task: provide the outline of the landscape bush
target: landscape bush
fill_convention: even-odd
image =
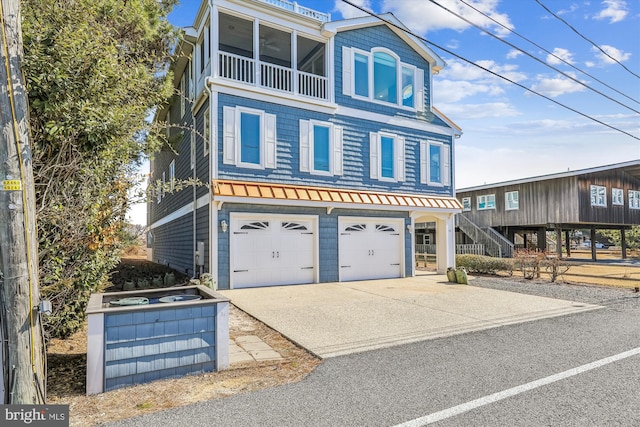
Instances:
[[[456,255],[456,266],[465,268],[469,273],[490,274],[495,274],[498,272],[505,272],[511,275],[514,267],[511,259],[491,257],[487,256],[467,254]]]

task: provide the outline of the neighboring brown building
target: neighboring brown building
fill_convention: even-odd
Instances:
[[[457,197],[463,205],[462,215],[485,231],[497,231],[514,244],[516,235],[523,236],[526,245],[528,235],[546,236],[546,230],[556,230],[558,242],[562,241],[561,232],[565,232],[566,247],[570,250],[569,231],[579,229],[591,229],[591,242],[595,242],[595,229],[619,229],[622,233],[623,258],[626,258],[625,230],[640,224],[640,159],[616,164],[474,187],[457,190]],[[538,249],[546,249],[546,238],[537,238]],[[595,245],[592,245],[592,259],[596,258]],[[561,253],[562,245],[557,245],[557,252]]]

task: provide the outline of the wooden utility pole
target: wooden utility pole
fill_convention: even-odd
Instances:
[[[4,387],[4,403],[21,404],[42,404],[45,400],[44,344],[42,338],[38,306],[40,302],[38,278],[38,265],[35,211],[35,201],[27,95],[22,70],[23,51],[19,0],[0,0],[0,286],[0,323],[2,342],[2,360]]]

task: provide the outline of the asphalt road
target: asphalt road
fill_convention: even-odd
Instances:
[[[630,291],[604,290],[588,287],[561,287],[553,284],[549,289],[536,287],[530,292],[603,305],[603,309],[525,323],[358,354],[328,359],[308,377],[300,383],[197,404],[110,424],[114,426],[339,426],[418,426],[422,425],[455,426],[640,426],[640,295]]]

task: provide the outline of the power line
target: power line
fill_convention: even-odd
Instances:
[[[459,1],[492,21],[503,28],[521,38],[567,65],[579,72],[589,77],[595,81],[632,101],[640,104],[640,101],[637,100],[611,86],[585,71],[577,67],[561,57],[546,49],[530,39],[513,30],[501,23],[497,20],[478,9],[471,4],[468,3],[463,0],[457,0]]]
[[[610,55],[594,42],[585,36],[576,29],[565,20],[553,12],[548,8],[539,0],[535,0],[538,4],[554,17],[562,22],[566,25],[578,35],[599,50],[605,55],[615,62],[621,66],[627,71],[636,77],[640,78],[640,76],[632,71],[619,61],[615,58]]]
[[[477,64],[443,47],[424,38],[405,28],[399,26],[394,23],[382,18],[377,14],[362,7],[354,4],[348,0],[341,0],[345,3],[365,13],[374,17],[388,25],[398,29],[426,43],[430,44],[451,55],[490,74],[506,81],[564,108],[586,118],[611,129],[617,131],[640,141],[640,137],[634,135],[607,123],[601,121],[564,104],[512,80]]]
[[[640,114],[640,111],[628,106],[625,104],[603,93],[570,75],[553,66],[531,54],[521,49],[515,45],[503,39],[483,28],[479,25],[472,22],[468,19],[440,4],[433,0],[428,0],[432,3],[476,28],[495,39],[504,43],[543,65],[548,67],[559,73],[565,77],[602,96],[615,103],[636,113]]]

